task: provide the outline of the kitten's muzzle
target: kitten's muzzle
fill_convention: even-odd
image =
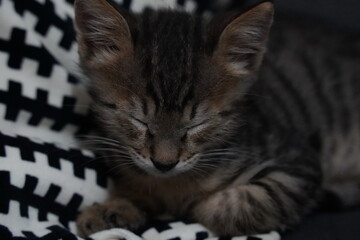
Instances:
[[[168,163],[161,163],[156,161],[152,158],[150,158],[150,159],[155,167],[156,168],[162,172],[166,172],[171,170],[172,169],[177,165],[179,161]]]

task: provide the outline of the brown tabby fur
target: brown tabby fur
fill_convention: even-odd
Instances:
[[[93,109],[97,116],[102,135],[93,140],[100,142],[99,148],[113,173],[114,187],[108,202],[88,207],[76,221],[82,237],[103,229],[122,227],[135,230],[146,224],[146,218],[168,213],[176,217],[191,217],[219,235],[234,235],[259,233],[295,224],[316,205],[325,188],[345,196],[344,203],[351,204],[358,201],[357,189],[360,178],[359,149],[360,142],[359,119],[359,84],[352,79],[360,74],[353,72],[353,61],[340,53],[337,59],[348,62],[349,73],[343,78],[333,73],[337,68],[326,68],[326,74],[320,71],[334,59],[326,55],[336,51],[336,42],[328,41],[322,46],[294,30],[274,32],[270,40],[268,53],[264,55],[273,15],[272,3],[265,2],[241,14],[234,14],[210,21],[185,13],[167,10],[154,11],[148,10],[135,16],[118,9],[105,0],[76,0],[75,5],[80,59],[94,102]],[[352,181],[335,170],[345,158],[352,166]],[[336,102],[330,95],[342,87]],[[347,186],[345,191],[340,182]]]

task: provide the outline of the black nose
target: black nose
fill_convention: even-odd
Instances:
[[[153,164],[156,168],[162,172],[166,172],[172,169],[177,165],[178,161],[171,163],[165,163],[167,164],[156,162],[158,161],[155,161],[151,158],[150,158]]]

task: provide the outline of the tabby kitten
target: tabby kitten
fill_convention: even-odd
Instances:
[[[191,218],[201,223],[218,235],[253,234],[294,225],[315,207],[325,188],[344,196],[344,203],[351,204],[359,200],[356,190],[360,181],[360,127],[359,68],[334,35],[314,37],[313,33],[306,35],[298,28],[278,25],[270,37],[268,52],[264,55],[273,16],[273,5],[267,1],[241,14],[234,14],[224,18],[215,18],[209,21],[187,13],[170,10],[147,10],[137,15],[124,12],[105,0],[75,0],[75,7],[81,65],[89,83],[94,102],[92,107],[98,118],[104,157],[113,174],[114,188],[107,202],[88,207],[77,219],[79,233],[83,236],[108,228],[121,227],[136,230],[145,224],[148,218],[164,214]]]

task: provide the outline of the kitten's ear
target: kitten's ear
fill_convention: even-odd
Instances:
[[[213,56],[219,60],[221,64],[223,64],[230,74],[236,76],[245,75],[257,70],[261,62],[265,49],[266,42],[273,19],[273,4],[269,2],[265,2],[251,9],[237,17],[228,24],[222,32],[219,39]]]
[[[75,18],[76,28],[78,35],[77,37],[79,45],[79,53],[81,58],[86,61],[91,60],[98,62],[103,61],[113,53],[121,54],[132,51],[133,47],[129,25],[123,16],[106,0],[75,0]]]

